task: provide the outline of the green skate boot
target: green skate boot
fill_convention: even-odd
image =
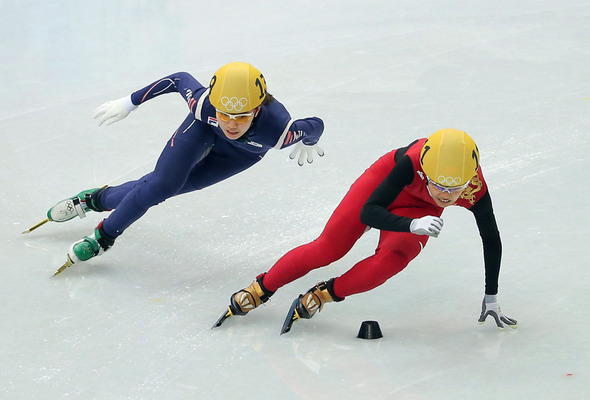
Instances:
[[[76,217],[85,218],[87,212],[91,210],[100,212],[105,210],[100,204],[99,198],[102,193],[107,187],[106,185],[102,187],[83,191],[75,196],[62,200],[48,210],[47,214],[47,218],[34,225],[22,233],[29,233],[37,228],[47,222],[66,222]]]
[[[301,295],[293,302],[282,327],[281,334],[289,332],[293,323],[301,318],[308,319],[312,318],[316,312],[321,311],[324,305],[329,302],[336,301],[336,302],[344,300],[335,295],[333,291],[333,285],[334,279],[332,279],[327,282],[321,282],[316,285],[307,292]]]
[[[244,316],[250,311],[269,300],[274,293],[266,289],[263,284],[262,281],[264,274],[262,274],[248,287],[241,290],[233,294],[230,298],[230,304],[227,311],[223,313],[214,325],[213,328],[218,327],[227,319],[235,315]]]
[[[103,221],[95,229],[93,235],[87,236],[71,245],[67,255],[67,262],[54,273],[53,277],[59,274],[64,270],[74,264],[79,262],[83,262],[100,255],[109,250],[113,245],[116,239],[105,233],[102,227]]]

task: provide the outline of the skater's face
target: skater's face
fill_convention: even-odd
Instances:
[[[429,192],[431,196],[435,202],[439,207],[447,207],[454,204],[465,190],[467,185],[461,187],[453,188],[449,190],[444,190],[438,185],[433,183],[432,181],[428,180],[427,187]]]
[[[227,138],[231,140],[237,140],[247,132],[250,127],[255,116],[257,115],[259,108],[253,110],[248,112],[236,114],[230,114],[216,110],[216,113],[218,124]]]

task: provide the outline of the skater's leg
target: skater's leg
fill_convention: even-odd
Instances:
[[[129,226],[146,213],[149,208],[179,193],[185,185],[189,175],[194,167],[211,149],[215,142],[215,137],[210,128],[203,124],[195,122],[190,114],[167,144],[159,158],[154,171],[135,182],[122,185],[120,189],[114,187],[112,191],[114,195],[109,199],[109,190],[105,190],[103,206],[108,206],[120,201],[109,217],[104,220],[103,228],[105,232],[114,237],[118,236]]]
[[[321,235],[314,241],[291,250],[280,259],[268,272],[264,278],[265,285],[269,290],[274,291],[288,283],[300,278],[312,270],[325,266],[341,258],[350,251],[352,247],[367,229],[366,225],[362,224],[360,220],[360,212],[367,199],[379,182],[371,172],[366,172],[357,179],[341,201],[328,221]]]
[[[354,265],[350,270],[334,280],[334,293],[339,297],[344,298],[350,295],[358,293],[366,292],[382,284],[405,268],[411,260],[415,258],[421,251],[426,244],[429,236],[421,235],[415,235],[410,233],[382,231],[379,244],[374,255],[363,260]]]
[[[100,201],[101,205],[106,209],[113,210],[117,208],[124,197],[131,191],[133,187],[142,180],[136,180],[134,181],[129,181],[117,186],[110,186],[104,190],[101,196]]]
[[[412,259],[417,256],[425,244],[428,237],[415,235],[408,233],[390,232],[382,231],[379,245],[374,255],[358,263],[350,270],[338,278],[334,278],[326,282],[320,282],[305,293],[300,295],[292,304],[284,323],[281,334],[289,332],[293,323],[301,318],[309,319],[322,309],[325,303],[344,300],[345,297],[356,293],[366,292],[382,284],[389,278],[403,270]]]
[[[343,257],[352,247],[365,231],[366,227],[360,223],[336,213],[331,217],[323,231],[318,238],[311,242],[293,249],[280,258],[264,276],[264,284],[269,290],[274,292],[281,287],[305,275],[313,270],[327,265]]]

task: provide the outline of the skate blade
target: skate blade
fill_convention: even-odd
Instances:
[[[228,310],[224,312],[212,327],[212,329],[218,327],[222,325],[225,321],[226,320],[234,315],[232,312],[230,307],[228,307]]]
[[[299,314],[297,312],[296,307],[299,300],[302,296],[300,294],[299,298],[295,299],[292,304],[287,315],[282,327],[280,335],[287,333],[291,330],[292,324],[300,318]]]
[[[29,233],[38,228],[44,224],[50,221],[50,219],[49,218],[45,218],[45,219],[39,222],[28,229],[22,232],[21,234],[25,234]]]
[[[51,278],[52,278],[56,276],[72,265],[74,264],[69,255],[68,253],[67,257],[67,261],[53,274]]]

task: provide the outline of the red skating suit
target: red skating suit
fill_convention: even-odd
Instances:
[[[343,257],[369,227],[380,229],[380,239],[374,254],[356,264],[348,271],[334,280],[334,293],[340,298],[370,290],[380,285],[406,267],[410,261],[416,257],[427,243],[429,236],[411,234],[409,228],[412,219],[429,215],[440,216],[444,210],[433,201],[426,187],[426,178],[419,161],[420,151],[425,139],[420,139],[406,147],[392,151],[379,159],[356,180],[333,213],[320,236],[314,241],[296,248],[284,255],[264,276],[264,285],[268,290],[273,291],[317,268],[325,266]],[[486,273],[486,294],[496,294],[501,256],[501,243],[487,187],[480,167],[477,174],[454,205],[466,208],[473,212],[483,242]]]

